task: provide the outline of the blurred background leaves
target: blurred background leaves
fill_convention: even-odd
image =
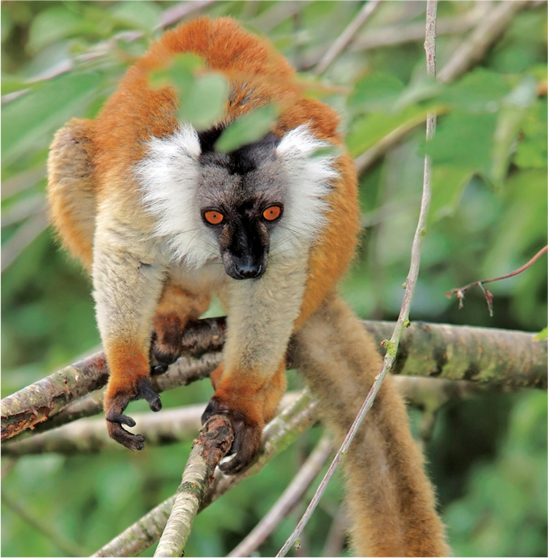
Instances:
[[[547,242],[547,5],[536,1],[520,11],[478,64],[451,84],[432,83],[425,77],[423,45],[424,1],[383,2],[344,52],[319,77],[311,70],[362,7],[362,3],[329,1],[274,2],[230,1],[189,3],[147,0],[138,2],[7,1],[2,3],[2,270],[2,396],[28,385],[98,344],[89,279],[58,247],[47,224],[44,197],[47,149],[54,132],[71,117],[94,118],[130,63],[161,33],[161,26],[183,15],[233,16],[254,32],[267,36],[299,71],[311,94],[340,110],[349,149],[358,158],[393,131],[404,131],[400,141],[364,166],[360,186],[364,233],[359,252],[341,292],[362,318],[394,319],[399,311],[419,205],[425,152],[432,156],[434,196],[411,319],[535,331],[547,326],[547,266],[544,258],[518,277],[492,284],[495,316],[490,319],[481,292],[468,291],[463,311],[443,293],[475,280],[498,276],[520,267]],[[528,391],[512,394],[490,394],[443,409],[428,451],[429,466],[455,556],[547,556],[547,394]],[[115,452],[91,456],[40,456],[5,461],[3,489],[55,530],[92,552],[175,491],[190,447],[189,443],[153,448],[138,454]],[[249,479],[199,516],[186,555],[220,556],[231,550],[273,504],[321,433],[316,429],[269,465],[257,478]],[[440,69],[497,2],[439,2],[437,61]],[[2,503],[2,554],[8,556],[62,556],[52,537],[41,534]],[[198,78],[190,65],[186,111],[209,123],[216,116],[213,107],[224,94],[224,81],[211,74]],[[302,541],[304,555],[320,555],[341,498],[339,483],[332,484]],[[162,395],[166,407],[207,400],[212,391],[205,382]],[[291,515],[261,549],[261,555],[273,555],[289,534],[296,519]],[[435,141],[426,145],[423,122],[430,109],[440,114]],[[268,113],[256,115],[258,125],[272,117]],[[418,411],[411,412],[414,426],[421,420]],[[301,380],[291,373],[290,384],[299,385]],[[207,108],[201,102],[206,96],[214,100]],[[236,127],[234,142],[244,133]]]

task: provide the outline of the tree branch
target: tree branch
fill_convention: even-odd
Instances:
[[[513,387],[532,387],[547,390],[547,340],[534,342],[534,334],[506,330],[414,322],[405,329],[396,356],[394,374],[432,377],[507,385]],[[87,391],[97,390],[106,384],[108,375],[104,354],[98,353],[67,367],[29,386],[2,400],[2,442],[24,432],[39,433],[86,416],[92,416],[102,411],[102,391],[96,391],[83,397]],[[181,357],[164,375],[152,377],[153,387],[160,392],[206,377],[221,362],[221,353],[206,353],[197,360]],[[224,339],[224,318],[202,319],[194,324],[189,336],[200,340],[193,351],[198,352],[210,349],[221,349]],[[364,325],[378,343],[390,336],[393,325],[389,322],[364,321]],[[187,351],[191,344],[185,333],[182,344]],[[289,354],[289,366],[292,358]]]
[[[214,415],[203,426],[199,435],[195,440],[184,471],[181,483],[177,492],[171,513],[156,550],[155,555],[160,557],[169,556],[178,557],[183,555],[184,548],[190,534],[193,522],[208,486],[212,479],[214,471],[222,458],[227,454],[231,447],[234,439],[234,435],[231,423],[227,416],[219,415]]]
[[[92,453],[105,450],[126,451],[123,447],[108,436],[104,419],[92,419],[88,418],[31,436],[9,440],[2,445],[3,455],[15,457],[48,453],[58,453],[68,455],[79,453]],[[515,389],[506,385],[481,384],[465,381],[443,380],[435,378],[396,376],[395,383],[409,404],[426,412],[435,412],[450,401],[465,399],[490,390]],[[201,427],[201,417],[206,404],[197,404],[178,408],[166,409],[161,413],[155,414],[149,412],[131,413],[136,423],[135,428],[143,434],[149,446],[169,444],[193,439]],[[297,392],[288,392],[283,397],[279,408],[283,409],[292,404],[299,396]]]
[[[41,432],[81,417],[96,414],[102,410],[102,394],[92,394],[69,409],[68,404],[81,398],[89,392],[100,389],[107,384],[109,373],[104,353],[100,352],[58,371],[2,400],[1,405],[2,442],[29,429],[33,429],[41,422],[48,421],[36,432]],[[221,361],[221,354],[205,354],[195,361],[185,357],[179,359],[170,369],[169,374],[151,377],[153,388],[160,392],[184,385],[208,376]],[[216,346],[215,331],[210,327],[208,334],[212,339],[212,346]],[[189,338],[197,334],[192,328],[189,332]],[[187,343],[186,333],[183,342]]]
[[[306,430],[316,422],[315,412],[317,403],[313,399],[309,390],[305,388],[291,404],[280,412],[266,427],[263,432],[264,442],[259,458],[249,469],[239,474],[228,477],[217,471],[199,509],[201,511],[239,483],[244,479],[260,471],[267,462],[291,444]],[[135,556],[143,552],[158,540],[164,529],[175,499],[175,494],[155,508],[94,554],[93,556]]]

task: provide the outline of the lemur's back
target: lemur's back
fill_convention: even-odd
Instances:
[[[149,84],[150,72],[165,68],[176,54],[189,52],[201,57],[210,69],[222,72],[230,82],[230,94],[226,112],[221,124],[228,124],[241,115],[272,102],[276,104],[281,114],[273,132],[280,136],[299,125],[308,124],[315,136],[340,145],[341,139],[337,131],[339,120],[336,112],[316,100],[306,98],[296,79],[295,72],[284,58],[261,39],[246,32],[231,18],[216,19],[201,18],[166,33],[127,73],[115,94],[109,99],[96,124],[98,146],[97,157],[101,157],[103,169],[131,164],[144,156],[143,141],[153,136],[162,137],[173,133],[178,125],[177,114],[178,100],[172,88],[153,89]]]

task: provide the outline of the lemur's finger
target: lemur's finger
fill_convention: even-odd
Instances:
[[[143,378],[138,383],[137,387],[138,397],[144,399],[148,402],[150,408],[153,412],[157,412],[161,410],[162,406],[161,400],[158,394],[154,390],[151,386],[148,380]]]
[[[112,408],[106,416],[107,421],[116,423],[120,424],[124,424],[130,427],[134,427],[136,423],[135,424],[135,420],[128,416],[121,413],[117,412]]]
[[[143,436],[139,434],[135,435],[124,430],[119,422],[111,422],[107,421],[107,429],[110,437],[130,450],[143,450],[145,440]]]

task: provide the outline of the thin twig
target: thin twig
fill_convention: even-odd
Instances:
[[[285,556],[302,532],[322,496],[342,457],[347,451],[357,431],[371,407],[385,377],[395,361],[401,334],[408,322],[409,313],[419,271],[421,247],[426,228],[427,217],[431,195],[430,180],[431,164],[429,158],[425,156],[423,190],[420,214],[412,246],[412,252],[410,270],[407,277],[404,298],[400,313],[391,340],[387,344],[387,353],[384,359],[384,364],[346,437],[334,460],[306,511],[296,528],[284,545],[277,556]],[[427,71],[430,76],[436,77],[436,60],[435,53],[437,0],[427,0],[426,29],[425,49],[426,53]],[[435,127],[435,116],[429,116],[427,124],[427,140],[432,139]]]
[[[312,483],[333,450],[333,445],[329,437],[324,436],[281,496],[260,522],[228,556],[238,556],[242,557],[251,555],[260,546],[301,499]]]
[[[103,57],[116,48],[117,40],[122,39],[129,43],[135,41],[144,36],[145,32],[132,30],[119,33],[113,37],[108,41],[101,42],[91,47],[89,51],[71,59],[61,61],[60,63],[42,73],[27,81],[30,84],[34,84],[54,78],[69,72],[76,68],[80,63],[89,61]],[[195,0],[191,2],[187,2],[168,8],[161,14],[159,24],[154,27],[155,30],[164,28],[195,12],[200,10],[215,2],[212,0]],[[4,95],[1,99],[2,105],[6,104],[19,98],[32,90],[30,87]]]
[[[517,13],[532,3],[528,0],[514,0],[516,1],[498,3],[492,11],[484,17],[480,18],[477,26],[457,49],[452,57],[443,67],[439,73],[439,80],[443,82],[450,82],[461,76],[473,65],[482,59],[490,47],[510,24]]]
[[[508,274],[499,277],[483,280],[473,282],[463,287],[454,289],[446,293],[446,297],[451,298],[452,294],[456,295],[459,301],[459,309],[463,308],[464,293],[470,288],[474,286],[479,286],[483,292],[487,303],[489,312],[491,317],[493,316],[493,296],[491,292],[484,288],[485,283],[493,282],[506,279],[518,275],[530,267],[534,263],[544,254],[549,250],[547,245],[532,258],[528,262],[518,269]]]
[[[380,0],[372,0],[365,2],[363,7],[357,15],[345,29],[328,50],[322,58],[314,70],[315,74],[319,75],[325,72],[330,65],[348,45],[359,30],[374,12],[380,3]]]
[[[357,37],[350,48],[351,51],[359,51],[370,50],[382,47],[399,45],[405,43],[418,41],[424,39],[425,30],[423,22],[413,22],[411,23],[386,26],[370,30],[362,36]],[[491,8],[490,2],[478,2],[477,5],[464,15],[458,15],[444,18],[437,20],[437,36],[444,35],[462,34],[468,31],[482,19]]]

